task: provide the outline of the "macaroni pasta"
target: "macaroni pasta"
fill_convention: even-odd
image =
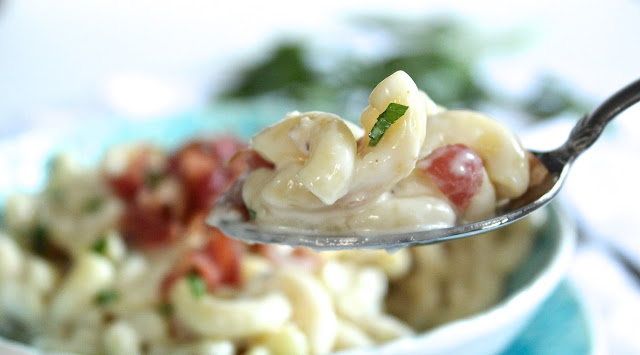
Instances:
[[[352,129],[347,122],[334,115],[321,112],[293,113],[252,138],[251,148],[275,166],[257,169],[249,174],[244,184],[243,200],[254,215],[257,224],[336,232],[426,229],[449,227],[457,223],[482,219],[492,216],[498,204],[524,194],[529,184],[529,166],[527,154],[514,134],[491,118],[476,112],[450,110],[437,106],[420,90],[406,73],[399,71],[382,81],[371,93],[368,106],[361,115],[362,130]],[[387,111],[399,105],[405,108],[402,114],[386,127],[381,136],[373,138]]]
[[[53,160],[45,188],[37,194],[15,194],[6,201],[0,243],[0,333],[46,350],[82,354],[324,354],[348,348],[370,346],[411,335],[447,321],[483,310],[499,300],[505,279],[528,253],[538,220],[529,219],[478,238],[395,251],[357,250],[323,252],[280,246],[243,244],[204,224],[206,214],[219,195],[249,167],[243,194],[248,207],[254,211],[257,222],[331,229],[392,229],[446,226],[492,213],[497,201],[515,197],[526,188],[528,178],[522,149],[509,131],[480,114],[439,108],[403,73],[396,73],[382,82],[373,92],[359,127],[326,112],[293,113],[253,138],[250,150],[230,137],[188,142],[173,153],[141,143],[112,148],[97,169],[82,168],[65,155]],[[464,143],[482,159],[478,188],[463,207],[429,173],[429,168],[417,168],[442,147]],[[404,115],[391,124],[376,146],[370,146],[368,134],[390,102],[408,106]]]

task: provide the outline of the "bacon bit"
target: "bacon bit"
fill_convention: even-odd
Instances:
[[[171,162],[172,172],[178,177],[185,189],[189,207],[188,209],[191,214],[211,206],[214,200],[217,196],[216,185],[213,180],[214,172],[222,169],[222,165],[217,160],[209,146],[201,142],[193,142],[184,147],[171,158]]]
[[[128,204],[120,222],[120,229],[122,234],[127,242],[138,247],[147,248],[152,248],[164,246],[178,239],[182,229],[181,223],[176,219],[167,216],[162,209],[147,209],[137,204]]]
[[[190,214],[198,213],[209,210],[220,195],[230,187],[239,175],[232,169],[225,168],[225,162],[242,147],[237,141],[230,138],[221,138],[221,140],[190,143],[177,152],[171,159],[172,170],[182,182],[187,192]]]
[[[483,162],[476,152],[464,145],[460,144],[456,144],[436,148],[429,156],[417,162],[416,167],[420,169],[428,175],[448,199],[461,210],[464,210],[481,188],[483,180]]]
[[[225,164],[239,151],[246,147],[237,140],[230,137],[222,137],[212,140],[192,142],[186,144],[168,159],[168,165],[161,171],[151,171],[151,147],[143,147],[132,153],[130,160],[124,172],[116,176],[106,176],[107,182],[115,194],[124,200],[126,207],[124,215],[121,221],[120,228],[129,244],[144,248],[164,246],[178,239],[182,232],[196,230],[194,223],[204,223],[204,219],[198,216],[206,215],[215,202],[248,167],[266,163],[256,152],[247,155],[233,164]],[[173,185],[170,189],[164,188],[167,181]]]
[[[259,153],[252,149],[245,149],[240,151],[239,151],[231,158],[227,164],[228,168],[232,171],[234,176],[238,176],[245,172],[254,170],[260,168],[267,168],[272,169],[276,166],[271,162],[262,157]]]
[[[142,148],[133,153],[123,173],[119,175],[111,175],[107,176],[107,183],[115,194],[119,197],[127,201],[133,200],[140,189],[144,186],[146,174],[150,164],[150,147],[142,147]]]
[[[207,286],[207,290],[210,292],[214,291],[223,281],[223,276],[222,272],[217,264],[216,260],[212,259],[205,251],[199,250],[188,252],[187,257],[189,265],[187,272],[185,275],[193,272],[199,275],[203,280]]]
[[[188,183],[199,182],[207,178],[212,170],[217,168],[221,165],[218,162],[209,145],[202,142],[193,142],[188,144],[178,151],[171,159],[171,165],[177,175]]]
[[[240,277],[241,271],[242,245],[237,241],[228,237],[221,231],[217,228],[213,227],[209,227],[209,241],[204,250],[210,258],[214,260],[221,272],[221,283],[232,286],[238,286],[241,281]]]
[[[182,256],[173,271],[168,274],[161,283],[160,290],[162,299],[166,300],[172,286],[181,278],[190,273],[194,272],[201,276],[207,286],[208,292],[213,292],[219,286],[224,285],[236,287],[241,284],[241,262],[243,250],[242,246],[239,242],[224,235],[219,229],[212,227],[207,227],[207,233],[208,241],[203,247],[188,252]]]
[[[128,244],[144,248],[155,248],[164,246],[177,240],[185,228],[182,221],[186,212],[186,202],[181,186],[169,178],[165,181],[168,185],[155,189],[146,186],[139,190],[135,199],[126,204],[125,211],[120,222],[120,230]]]

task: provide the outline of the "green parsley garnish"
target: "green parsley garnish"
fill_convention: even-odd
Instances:
[[[104,202],[102,198],[98,197],[93,197],[95,198],[90,199],[86,202],[84,206],[84,210],[88,213],[94,213],[100,210],[101,209]]]
[[[101,255],[106,255],[107,249],[107,240],[106,236],[103,236],[95,242],[92,246],[91,250]]]
[[[192,293],[195,298],[199,298],[206,294],[207,290],[207,286],[201,276],[196,273],[191,273],[186,276],[186,278]]]
[[[257,212],[256,211],[252,209],[248,209],[249,219],[251,220],[255,220],[257,216]]]
[[[381,113],[378,118],[377,121],[372,128],[369,134],[370,141],[369,142],[369,146],[376,146],[386,131],[394,122],[405,114],[408,108],[409,107],[403,105],[394,103],[390,103],[383,113]]]
[[[110,304],[118,300],[118,293],[114,290],[104,290],[100,292],[99,292],[94,299],[94,301],[97,305],[101,305],[102,306]]]
[[[49,246],[49,232],[43,225],[39,224],[32,229],[31,234],[31,244],[32,250],[36,253],[40,254],[44,254],[47,250]]]

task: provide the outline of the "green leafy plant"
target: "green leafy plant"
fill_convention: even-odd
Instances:
[[[414,79],[419,87],[424,90],[438,103],[446,107],[475,109],[488,103],[526,112],[535,119],[543,119],[565,113],[572,113],[578,117],[589,111],[591,103],[575,94],[557,78],[543,75],[525,97],[512,97],[495,91],[482,75],[482,62],[490,55],[506,52],[514,53],[528,45],[526,31],[510,31],[500,34],[489,34],[475,27],[465,20],[448,17],[408,20],[390,17],[375,17],[367,16],[351,19],[350,23],[361,32],[375,37],[377,44],[373,54],[347,48],[335,48],[330,51],[314,49],[309,41],[289,39],[277,44],[264,59],[240,70],[237,82],[215,99],[228,100],[248,100],[270,97],[293,101],[297,109],[313,109],[334,110],[342,115],[357,114],[371,89],[383,78],[398,70],[404,70]]]

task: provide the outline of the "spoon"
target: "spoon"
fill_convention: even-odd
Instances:
[[[317,231],[283,227],[259,226],[247,220],[246,215],[238,210],[243,180],[237,181],[231,189],[220,198],[212,210],[207,221],[210,225],[218,227],[229,236],[251,243],[270,243],[283,244],[295,247],[302,246],[320,250],[355,249],[383,249],[394,250],[404,247],[428,244],[453,240],[478,234],[502,227],[521,219],[549,203],[560,191],[576,158],[593,144],[599,137],[607,124],[620,113],[640,100],[640,78],[614,94],[605,101],[590,114],[579,120],[570,133],[569,137],[563,145],[553,151],[543,152],[531,151],[532,156],[538,159],[538,172],[543,172],[534,186],[530,186],[525,194],[499,209],[495,217],[488,219],[446,228],[414,231],[347,231],[342,234],[328,234]]]

